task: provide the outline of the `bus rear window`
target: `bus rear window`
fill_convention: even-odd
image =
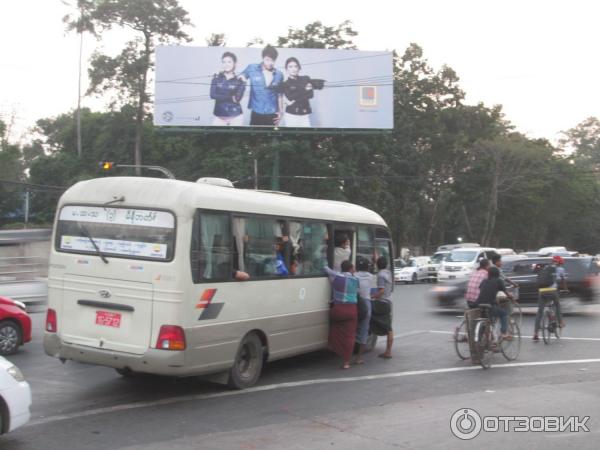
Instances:
[[[62,208],[58,220],[55,246],[57,251],[84,254],[93,254],[97,253],[94,243],[100,252],[107,256],[113,256],[134,259],[142,259],[162,261],[169,261],[173,259],[175,235],[175,217],[171,212],[153,210],[112,207],[78,206],[69,205]]]

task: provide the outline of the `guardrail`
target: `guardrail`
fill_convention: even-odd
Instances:
[[[31,256],[17,256],[13,257],[0,257],[0,283],[26,280],[30,280],[41,277],[46,277],[48,268],[48,258]]]
[[[0,257],[0,295],[8,297],[22,302],[26,304],[28,311],[33,312],[44,310],[47,303],[47,283],[48,259],[41,257]]]

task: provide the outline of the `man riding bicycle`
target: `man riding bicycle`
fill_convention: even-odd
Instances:
[[[552,264],[543,269],[538,278],[540,287],[538,289],[538,309],[535,321],[535,328],[533,338],[534,343],[539,341],[538,333],[540,329],[541,322],[546,301],[550,301],[554,300],[556,307],[556,314],[560,329],[566,326],[562,319],[559,294],[559,290],[567,290],[566,279],[566,272],[564,268],[564,259],[560,256],[554,256],[552,260]],[[550,278],[549,282],[545,282],[545,278]],[[549,284],[548,287],[544,285]]]
[[[500,270],[495,266],[493,266],[488,269],[488,278],[483,280],[480,286],[480,292],[476,302],[477,305],[483,304],[487,304],[491,305],[491,314],[495,316],[499,317],[501,326],[501,338],[507,340],[512,340],[512,335],[508,334],[508,315],[507,311],[499,306],[497,299],[498,292],[504,292],[507,297],[511,300],[513,299],[512,295],[507,292],[505,284],[500,277]]]

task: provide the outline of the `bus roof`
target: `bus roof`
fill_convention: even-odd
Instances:
[[[386,226],[385,221],[376,213],[366,208],[349,203],[329,200],[311,199],[245,189],[241,189],[177,180],[141,177],[105,177],[78,182],[65,192],[59,202],[59,207],[66,204],[102,205],[124,196],[125,201],[111,203],[114,207],[123,206],[172,210],[178,217],[192,217],[197,208],[313,219],[318,220],[349,222]]]

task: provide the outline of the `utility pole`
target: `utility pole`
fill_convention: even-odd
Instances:
[[[81,29],[79,32],[80,36],[79,57],[78,89],[77,115],[77,154],[80,159],[82,156],[82,148],[81,125],[81,84],[82,60],[83,38],[83,32]]]

